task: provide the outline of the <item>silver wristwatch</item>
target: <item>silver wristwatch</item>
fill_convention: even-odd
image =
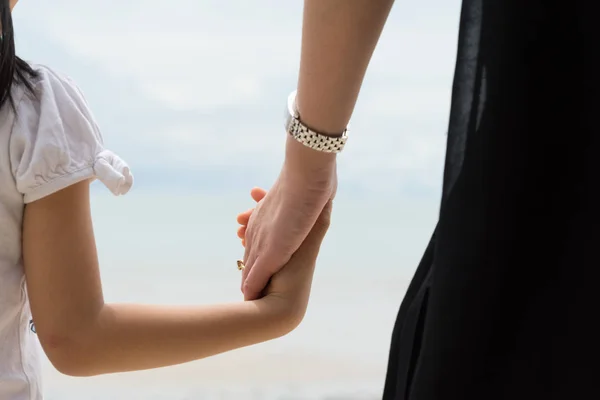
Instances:
[[[296,90],[289,95],[286,111],[285,128],[287,133],[291,135],[296,140],[302,144],[314,150],[329,153],[340,153],[343,149],[347,140],[347,128],[342,132],[341,136],[328,136],[313,130],[301,122],[296,105]]]

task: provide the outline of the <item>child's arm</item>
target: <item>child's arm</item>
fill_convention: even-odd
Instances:
[[[182,363],[265,341],[284,335],[296,327],[304,316],[315,262],[321,242],[328,226],[328,215],[324,215],[322,222],[282,272],[274,277],[266,296],[260,300],[219,305],[193,306],[165,306],[104,304],[91,218],[88,182],[82,182],[26,206],[23,231],[24,262],[30,302],[37,333],[47,355],[56,368],[65,374],[82,376],[154,368]]]

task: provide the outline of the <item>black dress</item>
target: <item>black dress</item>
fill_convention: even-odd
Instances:
[[[439,222],[401,306],[392,337],[384,400],[600,399],[600,250],[600,116],[600,18],[593,1],[493,0],[463,0]]]

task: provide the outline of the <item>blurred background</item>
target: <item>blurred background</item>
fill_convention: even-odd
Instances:
[[[244,254],[236,233],[236,214],[252,206],[248,191],[254,186],[270,187],[280,169],[285,134],[281,125],[287,94],[295,88],[299,63],[302,1],[259,0],[255,1],[139,0],[119,1],[21,0],[14,13],[18,54],[29,61],[45,64],[72,77],[82,87],[103,132],[106,146],[128,161],[136,177],[136,186],[126,197],[113,198],[102,186],[94,184],[93,209],[106,299],[111,302],[204,303],[241,300],[240,275],[234,262]],[[90,378],[71,378],[60,375],[47,363],[44,383],[48,400],[95,399],[381,399],[390,336],[398,307],[433,229],[437,216],[460,8],[459,0],[425,0],[418,2],[397,2],[371,63],[351,125],[350,140],[339,160],[340,184],[331,227],[320,257],[308,313],[302,327],[283,339],[184,365],[151,371]]]

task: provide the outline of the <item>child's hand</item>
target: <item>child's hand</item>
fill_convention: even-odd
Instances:
[[[255,208],[253,208],[241,213],[237,217],[237,222],[241,225],[238,229],[237,233],[238,237],[242,240],[242,245],[245,246],[245,235],[248,223],[253,212]],[[251,191],[251,196],[257,203],[265,197],[267,193],[264,189],[260,188],[253,188]]]
[[[288,263],[277,273],[271,279],[264,292],[264,296],[261,300],[267,304],[278,314],[290,324],[290,329],[294,329],[303,319],[308,303],[316,261],[322,241],[329,227],[332,207],[331,201],[329,201],[305,241],[293,255]],[[251,209],[238,215],[237,222],[242,225],[238,230],[238,235],[244,244],[245,230],[253,210]],[[258,202],[266,195],[266,191],[256,188],[251,191],[252,198]]]

